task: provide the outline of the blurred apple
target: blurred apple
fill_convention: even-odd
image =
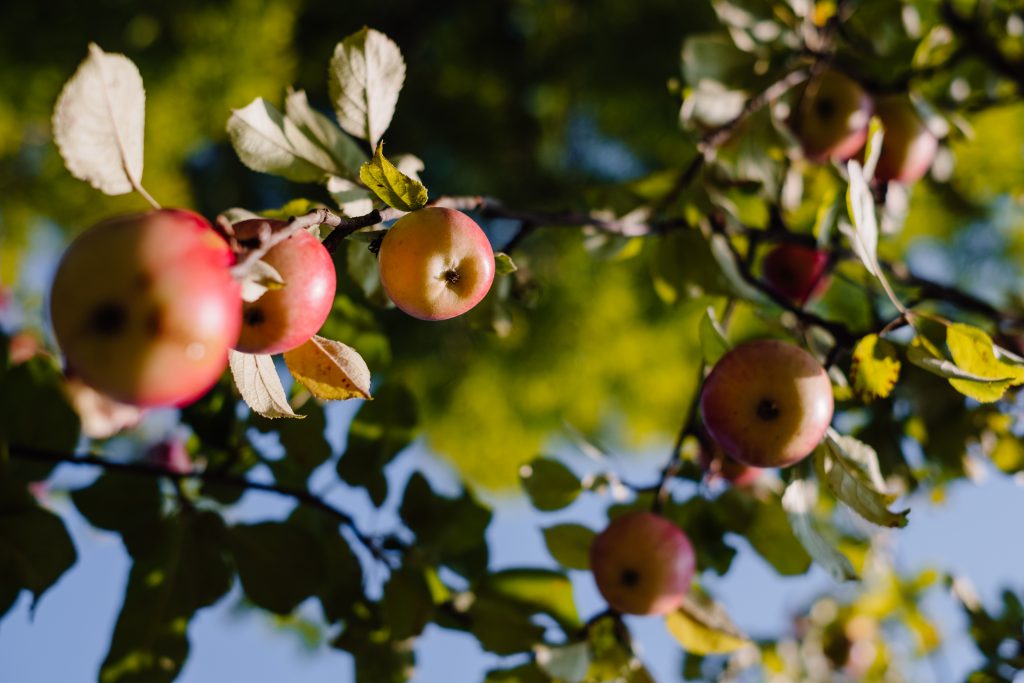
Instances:
[[[727,481],[734,486],[741,488],[748,487],[756,481],[761,474],[761,469],[743,464],[726,455],[720,447],[713,443],[701,446],[698,463],[709,480],[721,479]]]
[[[708,432],[725,453],[741,463],[755,467],[787,467],[807,457],[821,441],[831,421],[834,405],[831,383],[825,370],[816,359],[800,347],[779,340],[755,340],[737,346],[720,359],[706,379],[701,393],[700,406]]]
[[[865,145],[872,109],[872,101],[867,92],[857,83],[838,71],[828,70],[810,82],[804,90],[791,121],[792,127],[807,157],[813,161],[823,162],[829,159],[844,161],[855,155]]]
[[[762,263],[762,268],[764,279],[773,292],[795,304],[803,306],[809,301],[821,295],[828,287],[830,278],[827,273],[829,258],[828,252],[800,244],[784,243],[776,246],[766,255]]]
[[[926,125],[911,100],[902,94],[875,99],[875,110],[883,125],[884,133],[881,151],[875,171],[875,179],[881,182],[894,181],[907,184],[920,180],[927,172],[935,158],[938,148],[938,140]]]

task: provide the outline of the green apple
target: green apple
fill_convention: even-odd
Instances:
[[[272,266],[282,276],[284,287],[269,290],[254,302],[246,302],[243,308],[241,333],[235,349],[246,353],[261,354],[275,354],[289,351],[303,344],[319,331],[332,309],[336,288],[336,273],[331,256],[322,243],[307,231],[301,230],[269,250],[262,260]],[[280,229],[285,222],[251,219],[234,225],[237,234],[244,235],[250,225],[268,222]]]
[[[926,125],[911,100],[903,94],[875,99],[875,110],[883,125],[884,133],[881,151],[875,171],[875,179],[881,182],[895,181],[909,184],[921,179],[931,166],[938,149],[938,140]]]
[[[169,209],[118,217],[99,223],[75,239],[63,256],[51,289],[50,312],[55,335],[69,366],[87,385],[121,402],[144,406],[187,404],[209,390],[227,366],[228,351],[237,340],[241,321],[240,288],[229,272],[235,257],[228,245],[203,217],[187,210]]]
[[[380,278],[385,291],[397,307],[411,316],[425,320],[444,320],[463,314],[481,301],[490,289],[494,277],[495,263],[492,248],[482,229],[468,216],[460,211],[437,207],[426,207],[403,216],[386,232],[378,253]]]
[[[854,156],[865,145],[872,109],[872,100],[866,91],[857,83],[838,71],[828,70],[807,84],[796,106],[791,124],[806,156],[813,161],[823,162],[829,159],[844,161]]]
[[[688,591],[695,571],[695,554],[688,537],[674,524],[662,516],[649,512],[640,511],[628,513],[613,520],[593,541],[590,548],[590,566],[598,588],[610,607],[619,612],[640,615],[666,614],[678,608]]]
[[[800,347],[779,340],[755,340],[737,346],[720,359],[706,379],[700,396],[700,406],[707,431],[727,455],[744,464],[755,467],[787,467],[807,457],[821,441],[830,424],[834,408],[832,386],[826,371],[816,359]]]

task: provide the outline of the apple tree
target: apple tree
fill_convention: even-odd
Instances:
[[[1008,586],[999,605],[986,604],[951,567],[900,573],[891,551],[920,508],[983,469],[1022,480],[1020,388],[1024,383],[1024,298],[1020,293],[1024,173],[1024,8],[1010,0],[728,0],[522,3],[437,9],[382,6],[267,0],[153,10],[125,5],[122,34],[108,29],[114,17],[82,18],[46,56],[12,35],[12,92],[21,112],[0,104],[0,125],[24,135],[20,143],[0,143],[0,173],[13,192],[0,214],[0,615],[27,596],[35,606],[76,562],[78,550],[64,523],[71,507],[94,528],[119,536],[132,567],[99,681],[174,681],[189,658],[191,619],[239,587],[246,603],[279,618],[303,619],[333,648],[349,653],[358,681],[414,679],[418,639],[429,626],[465,634],[492,656],[487,682],[652,681],[633,615],[660,621],[675,640],[686,680],[904,680],[949,637],[923,604],[937,590],[955,595],[982,661],[971,681],[1012,681],[1024,671],[1022,586]],[[731,570],[738,553],[753,553],[782,578],[825,572],[832,588],[808,603],[786,632],[750,635],[708,587]],[[510,495],[528,500],[547,558],[496,564],[492,520]],[[63,254],[41,293],[26,284],[40,223],[59,226]],[[251,496],[278,497],[290,506],[284,516],[252,519],[238,513]],[[574,589],[593,585],[604,604],[582,611]],[[63,485],[67,470],[92,472],[87,484]],[[397,467],[420,456],[433,465]]]

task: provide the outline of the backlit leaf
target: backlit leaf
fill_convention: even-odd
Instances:
[[[257,98],[243,109],[234,109],[227,123],[227,132],[240,161],[252,170],[277,175],[296,182],[316,182],[331,174],[340,175],[344,173],[326,151],[308,138],[295,122],[284,116],[272,105],[261,98]]]
[[[285,100],[285,116],[294,122],[305,136],[319,145],[335,162],[337,170],[345,177],[352,181],[357,179],[360,166],[367,160],[367,155],[356,142],[342,132],[334,122],[310,106],[305,92],[289,90]]]
[[[731,346],[717,318],[714,308],[709,306],[701,319],[699,332],[702,356],[706,365],[712,366],[730,350]]]
[[[405,77],[406,71],[404,60],[397,45],[382,33],[366,27],[347,37],[336,46],[329,68],[328,87],[341,128],[352,135],[365,140],[375,147],[390,124]]]
[[[543,530],[544,539],[549,552],[555,560],[564,567],[571,569],[585,570],[589,569],[589,550],[596,533],[587,527],[577,524],[566,523],[553,526]]]
[[[747,640],[731,621],[721,605],[691,592],[679,609],[666,615],[665,622],[667,628],[687,653],[703,656],[711,654],[723,654],[735,651],[749,644]]]
[[[582,491],[580,481],[570,469],[558,460],[546,457],[541,457],[520,468],[520,476],[522,484],[534,507],[542,511],[552,511],[561,509],[572,503]]]
[[[899,376],[901,366],[892,344],[873,333],[862,338],[854,348],[852,365],[853,385],[858,394],[867,400],[889,396]]]
[[[844,581],[858,578],[851,562],[825,539],[815,527],[813,520],[813,511],[817,498],[817,488],[811,480],[796,478],[787,486],[782,499],[782,504],[788,515],[792,529],[813,559],[821,566],[837,581]]]
[[[370,372],[365,362],[356,350],[342,343],[315,335],[302,345],[283,354],[285,361],[292,374],[318,398],[330,400],[343,400],[353,398],[370,399]]]
[[[995,346],[990,337],[983,330],[969,325],[956,323],[948,326],[946,334],[946,343],[952,358],[958,367],[970,373],[986,378],[1005,379],[1004,381],[982,383],[959,379],[950,379],[950,384],[960,392],[981,402],[990,402],[999,400],[1010,386],[1016,386],[1024,383],[1024,368],[1001,361],[996,355]]]
[[[828,449],[819,449],[816,453],[817,465],[824,474],[824,479],[836,497],[865,519],[879,525],[889,527],[902,527],[907,525],[906,517],[909,511],[892,512],[887,507],[897,498],[877,487],[851,460],[841,442],[830,437],[826,439]]]
[[[363,183],[387,205],[402,211],[414,211],[426,205],[428,197],[426,187],[418,181],[404,174],[383,155],[383,141],[377,145],[373,158],[360,167],[359,176]]]
[[[235,383],[244,401],[258,414],[267,418],[279,418],[283,417],[300,418],[294,411],[289,404],[271,356],[241,353],[232,349],[229,353],[229,363]]]

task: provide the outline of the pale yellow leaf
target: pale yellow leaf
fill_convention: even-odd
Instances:
[[[362,357],[352,348],[342,343],[318,336],[314,336],[304,344],[284,354],[285,361],[292,374],[318,398],[330,400],[343,400],[353,398],[370,399],[370,371]]]

